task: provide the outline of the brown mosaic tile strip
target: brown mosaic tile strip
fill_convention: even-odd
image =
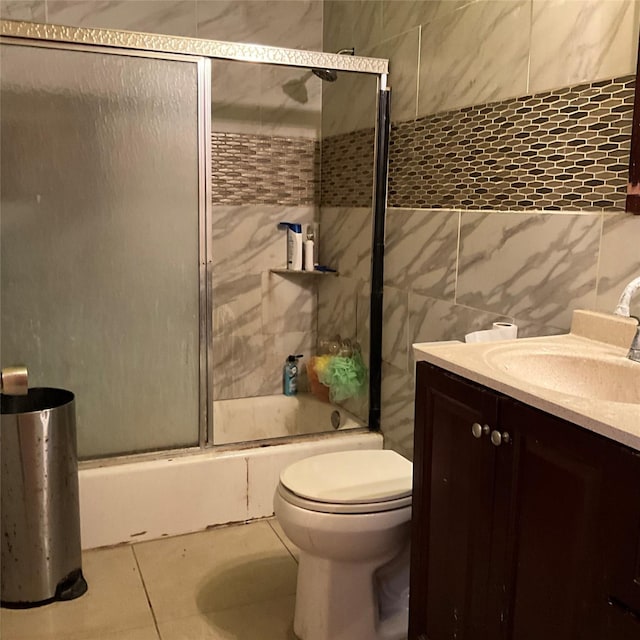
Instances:
[[[624,211],[635,79],[628,76],[531,96],[432,115],[413,121],[393,124],[390,138],[389,205],[394,207],[459,208],[513,210],[540,209],[561,210]],[[347,176],[322,186],[322,203],[330,205],[368,206],[370,201],[353,182],[353,176],[362,175],[371,180],[371,157],[348,152],[351,142],[369,137],[373,148],[373,132],[369,130],[323,141],[323,176],[349,172]],[[338,153],[325,153],[325,147],[336,146]]]
[[[635,79],[630,76],[622,78],[431,116],[394,127],[391,139],[389,201],[390,206],[458,207],[483,209],[623,210],[627,171]]]
[[[313,205],[319,201],[319,143],[315,139],[275,137],[260,135],[229,133],[212,133],[212,203],[217,204],[258,204]]]
[[[374,129],[365,129],[322,139],[321,152],[322,158],[321,179],[321,204],[329,206],[370,206],[372,199],[373,181]]]

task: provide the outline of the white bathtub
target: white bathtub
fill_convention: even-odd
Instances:
[[[336,427],[332,422],[332,415],[338,424],[337,430],[344,430],[364,426],[358,418],[343,409],[321,401],[310,394],[305,393],[290,397],[278,395],[218,401],[214,402],[214,441],[215,445],[241,442],[334,431]]]
[[[273,515],[272,500],[281,469],[299,459],[327,452],[357,449],[381,449],[383,442],[381,434],[351,428],[359,425],[357,421],[340,408],[342,424],[337,432],[321,434],[331,428],[331,414],[336,408],[320,402],[309,396],[290,398],[283,396],[220,401],[214,409],[214,441],[218,444],[250,439],[262,439],[257,445],[236,449],[212,449],[122,464],[82,465],[79,474],[82,547],[86,549],[152,539],[202,530],[213,526]],[[269,442],[262,438],[290,437]],[[296,439],[295,434],[318,434]]]

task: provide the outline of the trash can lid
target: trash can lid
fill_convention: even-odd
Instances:
[[[37,412],[49,409],[54,409],[66,405],[74,400],[74,394],[67,390],[54,388],[38,387],[33,388],[29,388],[27,395],[15,396],[0,394],[0,413],[4,415]]]

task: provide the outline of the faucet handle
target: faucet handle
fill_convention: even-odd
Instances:
[[[629,316],[636,320],[638,324],[635,336],[633,340],[627,356],[631,360],[636,362],[640,362],[640,319],[636,316]]]

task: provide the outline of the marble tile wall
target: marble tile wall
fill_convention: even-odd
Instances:
[[[0,16],[2,19],[26,21],[38,22],[42,23],[46,22],[46,9],[45,0],[0,0]]]
[[[318,337],[330,337],[336,335],[358,341],[361,345],[364,362],[369,365],[369,330],[371,249],[372,227],[372,211],[370,207],[320,207],[319,261],[336,269],[340,276],[322,278],[318,285],[318,306],[317,327]],[[368,400],[367,395],[344,402],[343,406],[363,420],[368,421]]]
[[[214,205],[212,237],[213,325],[213,399],[218,400],[280,393],[282,389],[282,367],[288,354],[310,355],[316,349],[317,281],[303,276],[290,276],[271,273],[271,268],[286,268],[286,232],[277,228],[278,222],[285,220],[298,221],[306,225],[315,219],[315,207],[263,205]]]
[[[320,138],[322,81],[308,71],[297,68],[278,67],[242,62],[219,60],[212,63],[212,127],[214,132],[253,134],[286,137],[296,137],[316,139]],[[321,46],[311,38],[308,48],[320,50]]]
[[[485,202],[483,212],[471,202],[441,199],[412,200],[405,179],[391,195],[386,234],[382,422],[386,445],[411,456],[413,433],[413,364],[410,344],[417,341],[462,339],[464,334],[503,319],[517,322],[522,336],[566,332],[572,309],[582,307],[611,311],[625,283],[640,272],[640,218],[617,213],[609,203],[598,211],[571,204],[572,192],[565,204],[545,202],[542,207],[557,206],[557,211],[542,210],[534,203],[513,207]],[[404,128],[413,132],[410,147],[425,153],[418,124],[444,114],[539,93],[563,92],[566,88],[635,74],[640,18],[640,2],[634,0],[382,0],[378,2],[343,2],[335,0],[324,4],[324,44],[326,51],[355,45],[357,54],[389,57],[392,94],[392,119],[395,131]],[[430,181],[435,169],[427,163],[414,166],[399,154],[397,170],[409,172],[414,182]],[[339,120],[323,118],[323,136],[342,136],[348,131]],[[555,145],[556,161],[568,163],[569,150]],[[487,131],[479,131],[476,155],[485,151]],[[456,154],[447,137],[439,142],[441,154]],[[324,205],[342,203],[338,195],[323,192]],[[366,99],[348,106],[355,112],[366,112]],[[601,157],[623,164],[612,156],[617,140]],[[616,190],[610,176],[604,183]]]
[[[508,2],[478,2],[467,5],[461,9],[425,25],[421,38],[418,103],[417,108],[418,116],[473,104],[481,104],[527,93],[528,36],[530,15],[530,0],[512,0]]]
[[[429,114],[631,74],[635,72],[640,16],[640,3],[636,0],[333,0],[324,2],[324,49],[328,51],[355,46],[357,55],[376,55],[390,59],[390,83],[393,93],[393,120],[402,121]],[[323,136],[345,132],[330,128],[331,122],[324,121]],[[351,103],[351,111],[361,109],[362,105]]]
[[[640,4],[633,0],[582,0],[578,2],[569,0],[535,0],[532,5],[529,91],[536,92],[597,79],[604,79],[635,68],[638,39],[638,26],[640,19]]]
[[[336,81],[332,83],[323,83],[322,90],[322,122],[321,127],[323,139],[359,130],[375,127],[377,81],[375,77],[350,73],[340,73]]]
[[[293,2],[286,0],[243,0],[239,2],[232,0],[0,0],[0,11],[4,19],[42,21],[54,24],[119,29],[261,44],[294,48],[319,49],[322,44],[322,0],[297,0]]]
[[[444,340],[464,340],[465,333],[490,327],[492,322],[501,320],[518,323],[520,337],[568,332],[572,310],[583,307],[611,313],[627,281],[640,273],[640,217],[614,213],[520,212],[390,208],[388,212],[385,267],[383,365],[383,430],[389,445],[408,455],[412,452],[412,411],[405,404],[413,405],[414,366],[411,350],[411,343]],[[640,314],[640,301],[635,300],[631,312]]]

